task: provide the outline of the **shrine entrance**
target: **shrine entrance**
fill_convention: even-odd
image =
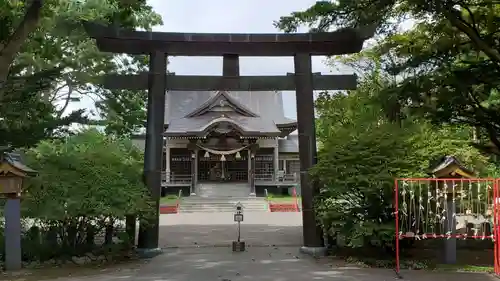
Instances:
[[[283,34],[215,34],[169,33],[126,30],[110,26],[108,27],[93,23],[85,23],[86,32],[96,41],[98,49],[105,52],[149,55],[149,72],[130,75],[106,75],[103,84],[108,89],[148,90],[147,117],[144,172],[146,184],[156,204],[154,210],[158,215],[161,184],[162,153],[164,142],[165,122],[165,91],[296,91],[298,141],[299,147],[303,229],[303,252],[315,253],[325,250],[323,240],[322,230],[317,226],[313,203],[313,199],[318,190],[309,177],[309,170],[317,160],[313,90],[347,90],[356,88],[356,75],[313,75],[311,56],[327,56],[354,53],[361,51],[364,41],[374,35],[375,27],[349,28],[323,33]],[[186,76],[167,74],[167,56],[223,56],[223,76]],[[294,73],[280,76],[240,76],[239,56],[289,56],[294,58]],[[138,244],[138,248],[146,250],[156,250],[159,246],[159,214],[154,220],[140,225]],[[250,191],[255,194],[256,154],[258,147],[255,137],[247,140],[248,149],[251,153],[249,172]],[[130,217],[126,225],[135,226],[135,219]],[[197,139],[192,144],[193,150],[199,144]],[[226,156],[226,152],[219,152],[213,154]],[[252,132],[252,137],[259,135],[258,131]],[[193,175],[194,183],[197,178]],[[197,157],[196,153],[191,155]]]
[[[203,151],[198,151],[198,182],[248,182],[248,171],[249,169],[248,152],[243,150],[236,155],[229,155],[222,157],[224,155],[208,154]]]

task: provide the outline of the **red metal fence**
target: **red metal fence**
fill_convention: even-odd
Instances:
[[[496,275],[500,274],[499,251],[499,236],[500,196],[499,191],[500,179],[487,178],[465,179],[407,178],[395,179],[394,206],[395,210],[396,246],[396,272],[400,273],[400,239],[414,239],[418,240],[429,239],[492,239],[494,247],[494,268]]]

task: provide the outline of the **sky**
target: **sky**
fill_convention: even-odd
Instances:
[[[187,1],[175,0],[152,0],[148,2],[163,19],[164,25],[156,27],[153,31],[178,32],[224,33],[275,33],[280,31],[272,24],[282,16],[287,15],[292,12],[306,9],[317,1],[311,0],[239,0],[235,1],[221,0],[191,0]],[[292,57],[241,57],[240,62],[240,75],[283,75],[294,70]],[[216,57],[174,57],[169,59],[169,70],[180,75],[222,75],[222,58]],[[283,95],[285,115],[291,118],[296,118],[295,92],[284,92]],[[313,57],[313,72],[331,73],[330,69],[324,64],[325,57]]]
[[[235,1],[221,0],[149,0],[148,3],[153,7],[154,11],[162,16],[164,24],[154,28],[154,31],[175,32],[222,33],[275,33],[280,31],[273,26],[273,22],[277,20],[282,16],[290,14],[291,12],[303,10],[314,4],[315,0],[239,0]],[[294,70],[292,57],[241,57],[240,62],[240,75],[283,75]],[[222,57],[169,57],[169,71],[182,75],[222,75]],[[284,92],[283,95],[285,115],[290,118],[296,118],[295,92]],[[313,57],[312,64],[313,72],[320,72],[324,74],[339,73],[335,68],[334,72],[324,64],[325,57]],[[90,101],[83,101],[84,107],[92,107]],[[308,32],[304,27],[303,32]]]

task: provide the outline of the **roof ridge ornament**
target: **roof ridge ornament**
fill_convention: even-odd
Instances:
[[[185,116],[187,118],[199,116],[211,111],[212,108],[218,106],[222,106],[220,107],[228,106],[234,109],[238,113],[244,116],[251,117],[259,117],[259,115],[255,113],[244,105],[242,104],[236,99],[229,95],[229,91],[216,91],[216,95],[212,96],[205,102],[196,109]],[[224,100],[220,100],[217,104],[218,98],[223,98],[226,100],[222,103],[226,104],[223,106],[221,103]]]

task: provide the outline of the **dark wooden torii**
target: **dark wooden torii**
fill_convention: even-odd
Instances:
[[[317,191],[310,179],[307,171],[317,162],[313,90],[341,90],[354,89],[356,85],[356,77],[352,75],[312,75],[311,55],[322,55],[326,56],[355,53],[360,51],[365,40],[373,36],[374,28],[344,29],[333,32],[293,34],[230,34],[168,33],[125,30],[91,23],[84,23],[87,33],[96,40],[99,50],[106,52],[134,54],[146,54],[150,56],[149,72],[135,75],[107,75],[103,82],[104,86],[111,89],[148,89],[147,120],[144,172],[146,184],[156,202],[156,213],[158,214],[161,183],[162,154],[165,106],[165,90],[194,91],[221,90],[244,91],[295,90],[296,94],[300,165],[303,226],[303,249],[306,251],[324,248],[321,231],[316,225],[316,220],[313,208],[313,197]],[[223,56],[223,76],[193,76],[167,75],[166,56]],[[239,76],[239,56],[294,56],[295,71],[293,75],[275,76]],[[153,221],[140,227],[138,249],[158,249],[159,231],[159,215]]]

